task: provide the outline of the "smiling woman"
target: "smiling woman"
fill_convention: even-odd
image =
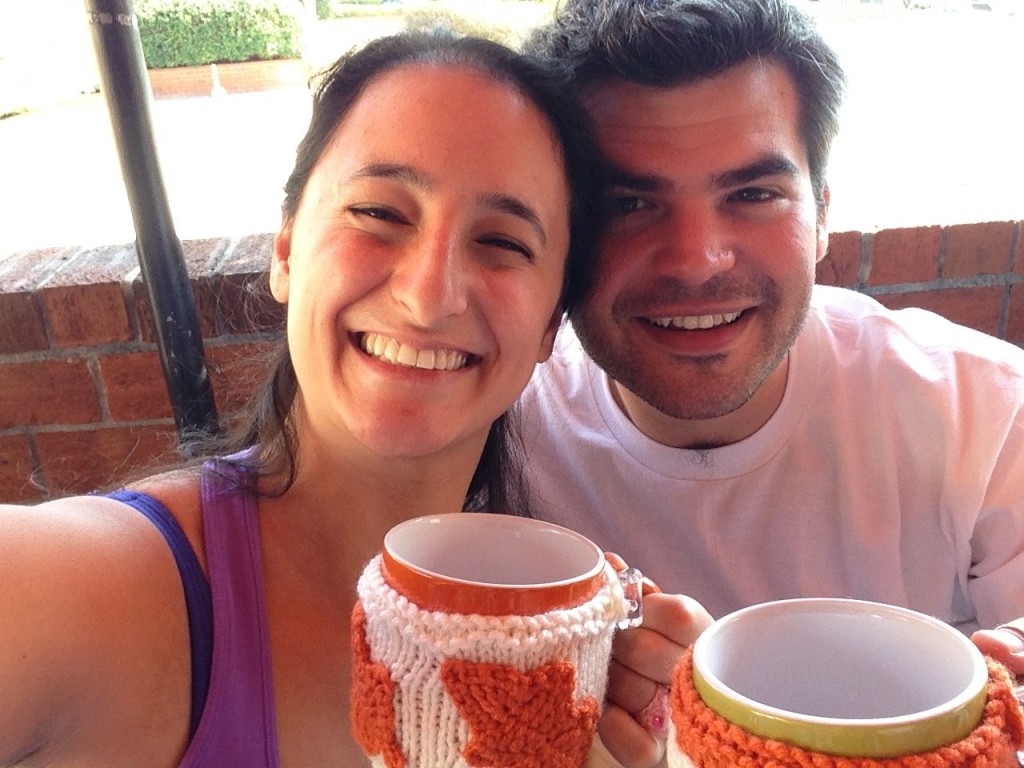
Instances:
[[[560,317],[558,302],[568,244],[569,193],[560,158],[544,117],[505,86],[469,67],[416,64],[392,71],[371,82],[346,116],[312,172],[296,211],[276,240],[270,286],[277,300],[287,304],[291,359],[302,386],[294,418],[326,432],[324,445],[309,439],[299,444],[299,465],[359,446],[386,456],[417,457],[441,451],[461,470],[472,469],[492,423],[508,408],[525,385],[535,363],[547,358]],[[368,335],[383,345],[380,354],[366,348]],[[439,352],[446,365],[438,370],[433,363]]]
[[[548,356],[563,310],[578,298],[588,273],[600,168],[582,113],[555,76],[533,61],[494,43],[439,34],[408,34],[375,41],[325,72],[288,184],[281,228],[275,239],[269,274],[272,295],[287,308],[286,335],[266,385],[230,439],[197,447],[208,461],[147,478],[111,495],[70,498],[30,508],[0,506],[0,690],[19,706],[0,708],[0,765],[153,766],[352,766],[366,760],[346,728],[350,674],[349,629],[357,576],[395,523],[411,517],[480,508],[501,512],[516,510],[515,468],[508,455],[509,410],[537,364]]]

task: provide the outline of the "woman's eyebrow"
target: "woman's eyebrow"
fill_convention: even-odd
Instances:
[[[381,178],[398,180],[423,189],[431,189],[434,185],[433,180],[427,175],[409,165],[392,163],[372,163],[358,169],[349,179],[354,180],[365,178]],[[518,198],[507,194],[495,193],[478,197],[478,203],[493,210],[519,217],[528,223],[537,233],[542,243],[547,244],[547,237],[539,216],[533,208]]]
[[[392,163],[372,163],[359,168],[349,179],[354,180],[365,178],[381,178],[398,180],[423,189],[428,189],[434,184],[427,175],[408,165]]]
[[[518,217],[526,221],[537,233],[542,243],[547,244],[547,237],[539,216],[528,204],[513,196],[499,193],[484,195],[478,198],[480,204],[491,209]]]

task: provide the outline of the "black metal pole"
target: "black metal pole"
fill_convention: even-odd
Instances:
[[[150,114],[151,94],[132,0],[85,0],[103,90],[109,111],[136,234],[136,248],[153,315],[162,366],[179,436],[198,431],[213,433],[218,430],[216,408],[204,358],[198,317],[180,242],[174,230],[155,147]]]

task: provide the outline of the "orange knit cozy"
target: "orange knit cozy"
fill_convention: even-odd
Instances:
[[[844,757],[809,751],[783,742],[757,737],[727,721],[705,705],[694,686],[692,676],[692,651],[688,651],[674,671],[671,698],[671,729],[668,753],[670,768],[694,765],[700,768],[753,768],[760,766],[775,768],[913,768],[1015,768],[1018,764],[1015,751],[1024,747],[1024,715],[1013,693],[1013,684],[1009,674],[999,663],[989,660],[988,698],[981,723],[964,739],[932,751],[894,758],[860,758]]]
[[[582,768],[587,760],[606,688],[614,627],[627,615],[628,605],[621,586],[609,567],[603,588],[581,604],[526,616],[496,616],[434,612],[420,608],[389,585],[382,575],[380,554],[365,567],[357,586],[359,600],[352,617],[353,677],[350,714],[353,735],[376,768]]]

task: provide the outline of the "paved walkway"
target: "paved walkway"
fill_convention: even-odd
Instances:
[[[310,112],[310,95],[304,86],[244,94],[156,100],[152,104],[152,124],[175,228],[182,239],[275,231],[279,221],[281,190],[292,165],[295,147],[305,131]],[[95,94],[0,121],[0,258],[19,250],[52,246],[109,244],[134,241],[134,230],[104,96]],[[330,49],[337,55],[363,40],[399,29],[400,19],[346,19],[344,24],[324,24],[310,55],[313,61],[327,61]]]

